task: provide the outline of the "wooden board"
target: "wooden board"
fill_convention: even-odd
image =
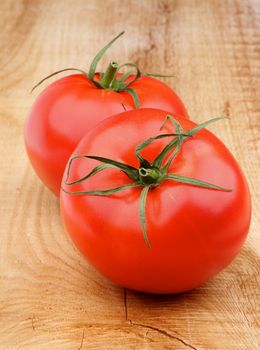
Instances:
[[[188,0],[170,1],[138,0],[2,0],[0,6],[0,53],[1,181],[0,286],[0,350],[9,349],[35,350],[46,349],[82,349],[95,350],[140,349],[255,350],[260,348],[259,331],[260,179],[259,135],[260,127],[259,80],[260,66],[260,0],[230,0],[226,1]],[[192,118],[198,121],[221,115],[229,116],[228,120],[211,127],[232,151],[246,174],[252,194],[253,215],[250,233],[241,253],[229,267],[214,279],[197,290],[177,296],[150,296],[122,289],[102,278],[81,256],[72,245],[60,221],[58,200],[40,183],[29,164],[23,145],[23,128],[28,111],[37,93],[29,94],[33,84],[51,72],[66,67],[74,66],[85,69],[98,49],[121,30],[126,30],[126,36],[114,46],[102,62],[104,68],[111,58],[120,58],[121,63],[128,60],[137,62],[144,70],[174,74],[177,78],[165,79],[183,99]]]

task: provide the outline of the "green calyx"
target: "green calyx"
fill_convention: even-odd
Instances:
[[[97,53],[91,63],[88,73],[83,70],[76,68],[66,68],[55,72],[51,74],[44,78],[39,82],[32,88],[31,92],[40,85],[46,80],[60,73],[68,71],[75,71],[82,74],[88,78],[99,89],[104,89],[111,90],[117,92],[125,91],[131,95],[133,99],[136,108],[138,108],[140,105],[139,97],[135,91],[130,85],[140,78],[142,75],[158,77],[174,77],[170,75],[165,75],[154,73],[142,73],[138,66],[135,63],[129,62],[124,63],[120,65],[117,62],[113,61],[110,62],[105,72],[100,72],[99,75],[100,79],[96,79],[97,73],[97,66],[99,62],[102,58],[106,52],[113,44],[116,40],[122,36],[125,32],[123,31],[114,38]],[[118,77],[119,72],[126,68],[130,69]]]
[[[130,165],[107,158],[85,154],[73,156],[69,161],[66,170],[66,177],[64,183],[69,186],[83,182],[100,172],[110,168],[116,169],[125,173],[131,181],[130,183],[110,189],[85,191],[69,191],[62,187],[62,189],[65,193],[73,195],[86,195],[109,196],[121,191],[137,187],[141,187],[139,211],[140,221],[143,234],[146,244],[150,248],[146,227],[146,220],[145,209],[149,190],[159,186],[161,182],[168,180],[189,185],[200,187],[213,190],[227,191],[231,191],[231,188],[226,188],[197,179],[173,173],[168,172],[173,160],[181,150],[184,142],[195,135],[199,131],[211,123],[224,118],[215,118],[198,125],[188,131],[184,132],[180,123],[176,119],[168,114],[161,128],[162,129],[169,120],[174,126],[176,132],[172,133],[163,133],[149,138],[136,146],[135,155],[140,164],[139,169]],[[77,180],[69,182],[70,170],[74,160],[80,158],[94,159],[102,163],[94,168],[89,173]],[[151,163],[141,155],[141,151],[153,142],[163,138],[172,138],[155,158]]]

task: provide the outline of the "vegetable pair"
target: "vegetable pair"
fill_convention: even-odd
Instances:
[[[239,251],[246,237],[250,222],[251,211],[250,196],[244,175],[228,149],[212,134],[204,128],[221,117],[197,125],[187,118],[186,110],[177,96],[170,88],[153,78],[141,75],[139,68],[132,64],[126,64],[137,71],[118,74],[118,64],[112,63],[104,74],[95,74],[96,64],[115,38],[95,58],[88,74],[73,75],[55,82],[41,94],[32,110],[26,130],[26,142],[28,153],[36,170],[45,183],[57,194],[65,164],[68,160],[66,171],[63,176],[61,195],[61,212],[66,226],[74,243],[86,258],[105,276],[119,285],[137,290],[155,293],[173,293],[185,291],[199,286],[217,273],[230,263]],[[139,102],[141,108],[135,108]],[[114,115],[108,118],[109,113]]]

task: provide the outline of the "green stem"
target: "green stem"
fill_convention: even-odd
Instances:
[[[118,65],[116,62],[112,61],[113,62],[110,62],[108,66],[106,71],[105,72],[103,77],[100,82],[101,86],[105,89],[109,89],[110,88],[113,81],[117,73],[118,69]]]
[[[141,167],[139,170],[139,176],[141,183],[143,183],[145,185],[152,185],[156,186],[159,179],[160,179],[161,175],[160,170],[155,168],[148,168]]]

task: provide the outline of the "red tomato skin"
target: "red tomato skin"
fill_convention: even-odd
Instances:
[[[37,174],[50,190],[59,195],[61,179],[67,162],[71,154],[83,136],[100,121],[110,116],[123,112],[124,110],[123,104],[127,110],[135,109],[132,97],[126,92],[117,93],[110,90],[105,90],[99,89],[87,78],[84,75],[76,74],[57,80],[46,88],[38,97],[32,107],[25,129],[25,144],[29,158],[33,167]],[[140,108],[157,108],[188,117],[185,107],[177,95],[166,85],[156,79],[148,77],[142,77],[128,87],[133,88],[139,96],[140,102]]]
[[[164,181],[157,187],[149,191],[146,208],[147,230],[151,248],[147,247],[144,240],[139,219],[139,206],[140,188],[129,189],[109,197],[71,195],[61,191],[60,199],[62,216],[66,227],[75,245],[93,266],[108,279],[124,287],[140,291],[154,293],[179,293],[198,287],[207,281],[228,265],[238,253],[248,233],[251,215],[251,204],[249,190],[244,176],[234,157],[219,139],[207,130],[203,130],[185,142],[182,150],[173,162],[169,172],[196,178],[222,186],[232,188],[231,192],[216,191],[170,181]],[[139,167],[134,154],[135,146],[149,137],[159,133],[159,129],[166,115],[164,111],[148,109],[128,112],[106,119],[84,137],[73,153],[104,156]],[[64,186],[67,190],[80,191],[99,189],[107,189],[131,182],[124,173],[110,169],[90,178],[86,182],[72,186]],[[86,174],[99,163],[94,160],[79,159],[73,164],[70,179],[74,180]],[[143,155],[151,162],[165,144],[165,139],[156,142],[143,151]],[[192,121],[175,115],[186,131],[195,125]],[[168,123],[167,131],[175,130]]]

